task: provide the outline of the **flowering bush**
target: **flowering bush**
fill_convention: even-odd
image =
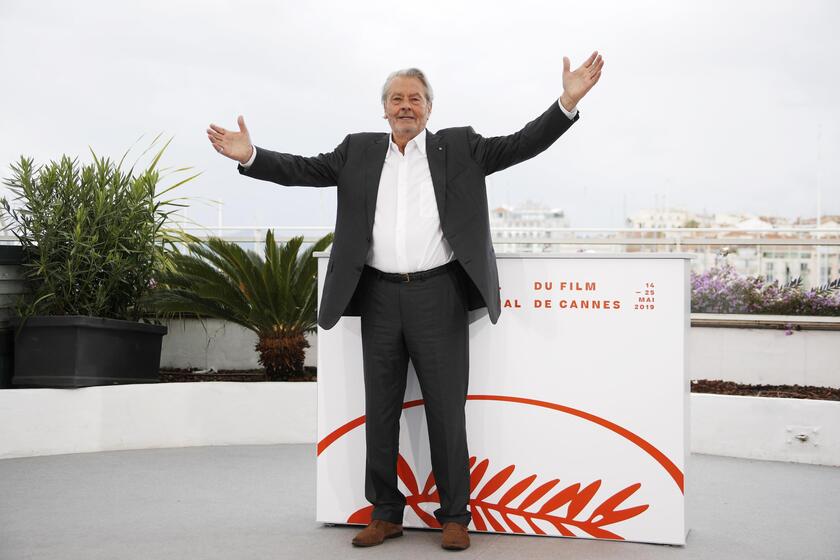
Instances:
[[[821,287],[804,290],[799,280],[780,286],[777,280],[768,283],[762,276],[755,277],[739,275],[730,264],[725,263],[720,267],[715,267],[701,274],[691,273],[692,295],[691,311],[699,313],[725,313],[826,316],[840,316],[840,279]]]

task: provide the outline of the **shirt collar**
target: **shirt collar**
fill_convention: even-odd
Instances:
[[[422,155],[426,156],[426,129],[424,128],[418,135],[407,143],[406,147],[407,149],[413,143]],[[391,149],[399,152],[399,148],[394,142],[391,134],[389,133],[388,137],[389,139],[389,154]]]

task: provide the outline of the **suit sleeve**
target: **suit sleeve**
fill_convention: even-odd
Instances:
[[[550,107],[541,115],[527,124],[519,131],[511,135],[492,137],[484,137],[474,131],[473,127],[468,127],[467,134],[472,157],[481,167],[486,175],[499,171],[533,157],[545,150],[561,136],[579,117],[579,111],[571,120],[560,108],[555,100]]]
[[[346,160],[347,152],[351,135],[347,135],[343,141],[331,153],[323,153],[310,157],[306,157],[293,154],[272,151],[255,146],[256,155],[252,164],[246,168],[238,164],[238,169],[241,174],[258,179],[270,181],[287,186],[303,186],[324,187],[337,185],[338,178]]]

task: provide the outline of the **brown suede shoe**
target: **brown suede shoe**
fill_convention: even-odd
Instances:
[[[381,544],[385,539],[402,536],[403,533],[401,524],[397,524],[383,520],[373,519],[369,525],[362,530],[353,538],[352,543],[355,546],[372,546]]]
[[[467,526],[456,522],[445,522],[443,526],[442,540],[441,544],[442,548],[452,550],[462,550],[470,547],[470,541]]]

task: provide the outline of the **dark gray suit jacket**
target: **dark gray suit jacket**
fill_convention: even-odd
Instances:
[[[427,154],[443,234],[471,280],[468,298],[470,310],[486,306],[492,323],[496,323],[500,314],[500,300],[497,265],[491,238],[485,180],[486,176],[533,157],[546,149],[579,118],[579,112],[571,121],[562,111],[555,100],[546,111],[519,131],[511,135],[485,138],[475,132],[472,127],[457,127],[426,134]],[[317,323],[326,330],[335,325],[341,316],[359,316],[356,290],[371,241],[379,182],[388,145],[389,133],[349,133],[335,150],[312,157],[305,157],[258,148],[254,161],[248,169],[238,166],[240,174],[289,186],[337,186],[337,214],[334,240],[329,259]]]

